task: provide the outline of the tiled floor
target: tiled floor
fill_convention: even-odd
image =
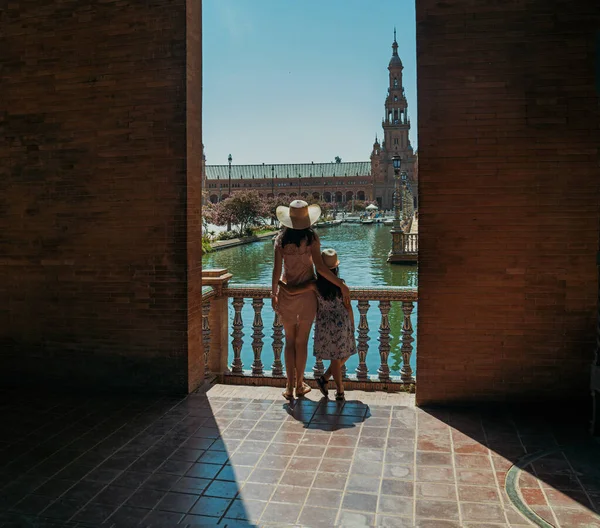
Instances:
[[[117,527],[210,526],[378,526],[432,528],[534,526],[514,508],[504,486],[506,472],[526,454],[547,453],[517,473],[516,494],[541,518],[561,528],[600,527],[600,517],[592,511],[600,507],[599,453],[580,428],[531,415],[494,411],[428,411],[414,408],[412,395],[349,392],[346,404],[321,400],[315,392],[289,406],[279,397],[280,389],[216,386],[206,394],[196,394],[184,399],[116,398],[112,399],[4,394],[0,411],[0,527],[112,526]]]

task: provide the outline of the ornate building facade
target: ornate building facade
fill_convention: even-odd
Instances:
[[[402,82],[403,65],[398,53],[395,29],[392,47],[392,56],[388,65],[389,83],[385,104],[385,114],[382,121],[383,138],[380,144],[377,136],[371,152],[370,161],[318,163],[292,164],[229,165],[206,165],[204,158],[204,188],[208,200],[215,203],[224,199],[237,190],[255,190],[262,196],[269,198],[276,197],[314,199],[343,204],[355,200],[376,201],[382,209],[392,209],[395,185],[392,159],[396,156],[401,157],[401,171],[405,172],[417,205],[417,157],[409,140],[410,122],[408,115],[408,104]]]

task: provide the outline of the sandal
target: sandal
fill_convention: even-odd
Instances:
[[[336,400],[340,401],[344,401],[345,400],[345,396],[344,392],[337,392],[336,390]]]
[[[325,380],[324,376],[320,376],[316,381],[321,392],[327,399],[328,395],[328,391],[327,386],[328,382]]]
[[[282,396],[287,400],[289,401],[293,401],[293,389],[290,389],[286,388],[286,390],[282,392]]]
[[[298,398],[303,396],[312,390],[310,386],[305,383],[303,383],[301,388],[296,388],[296,397]]]

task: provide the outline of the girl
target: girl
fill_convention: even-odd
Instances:
[[[314,354],[317,359],[332,361],[323,376],[316,380],[323,396],[328,397],[327,385],[332,374],[337,388],[336,400],[344,400],[344,391],[342,377],[342,367],[349,357],[357,352],[354,337],[354,318],[351,305],[344,302],[342,292],[339,286],[328,279],[317,270],[317,279],[296,287],[280,283],[282,289],[292,295],[303,295],[310,290],[314,290],[317,294],[317,311],[314,338]],[[321,254],[321,259],[327,268],[337,279],[343,283],[338,277],[339,263],[337,253],[332,249],[325,249]]]
[[[296,397],[301,397],[312,389],[303,381],[307,358],[307,348],[310,331],[317,308],[317,301],[313,292],[306,286],[315,280],[315,267],[317,272],[337,286],[345,303],[350,304],[348,287],[324,264],[321,255],[319,238],[311,227],[319,218],[321,211],[318,205],[309,205],[301,200],[292,201],[289,207],[279,206],[276,212],[279,221],[284,227],[275,240],[275,254],[272,278],[272,307],[280,316],[285,335],[285,359],[287,382],[283,397],[289,400],[293,399],[293,391],[295,386]],[[285,283],[299,290],[294,296],[285,288],[279,288],[280,278]]]
[[[354,335],[355,331],[353,311],[350,304],[344,305],[340,288],[317,272],[316,288],[317,292],[317,312],[314,336],[314,354],[317,359],[330,360],[330,364],[324,375],[317,379],[320,390],[324,396],[328,396],[327,384],[332,374],[337,388],[336,400],[344,400],[344,392],[342,376],[342,367],[349,357],[357,353]],[[336,251],[332,249],[325,249],[322,253],[322,259],[324,263],[337,278],[339,271],[339,261]]]

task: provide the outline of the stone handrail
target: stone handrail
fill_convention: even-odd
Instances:
[[[218,293],[215,288],[212,296],[203,293],[203,341],[205,353],[205,367],[207,372],[213,371],[224,382],[236,378],[279,378],[283,381],[284,371],[282,356],[284,344],[283,326],[280,321],[278,314],[274,315],[272,334],[274,360],[269,370],[263,365],[262,357],[264,330],[262,315],[266,299],[270,298],[271,290],[270,285],[258,284],[230,284],[224,283]],[[410,361],[413,352],[414,332],[411,320],[414,304],[418,299],[417,288],[393,287],[371,287],[367,288],[350,288],[352,299],[358,301],[359,322],[356,328],[357,337],[358,363],[355,374],[350,377],[344,369],[344,376],[347,380],[365,383],[374,382],[384,383],[387,387],[394,384],[415,383]],[[390,350],[390,328],[388,315],[393,302],[401,304],[403,319],[401,334],[401,345],[402,365],[399,377],[391,376],[388,361]],[[377,302],[381,317],[378,332],[378,349],[380,364],[375,377],[369,373],[366,360],[371,348],[368,343],[370,339],[367,315],[371,302]],[[244,324],[242,310],[246,302],[250,303],[254,312],[253,321],[246,323],[253,329],[250,335],[253,352],[253,364],[247,366],[242,363],[242,350],[244,334]],[[233,357],[229,366],[227,334],[229,328],[227,300],[231,297],[234,314],[230,333]],[[317,360],[313,369],[314,378],[320,376],[324,370],[323,361]],[[222,333],[215,340],[211,327]],[[271,310],[269,300],[266,309]]]

